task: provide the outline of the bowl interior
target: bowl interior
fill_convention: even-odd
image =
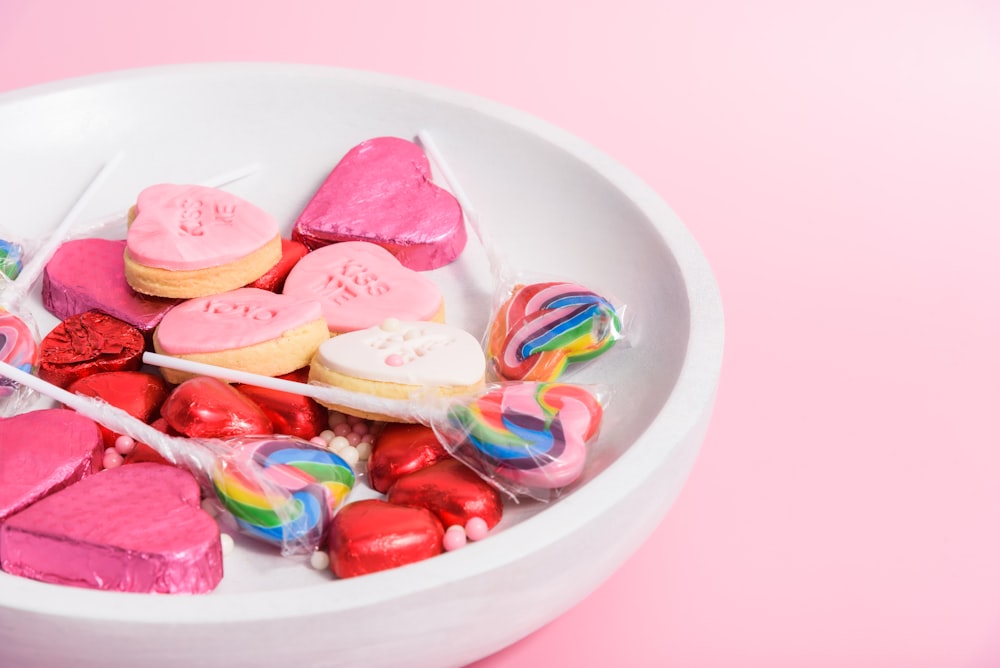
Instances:
[[[583,478],[555,502],[510,504],[503,522],[488,539],[463,550],[391,572],[341,582],[243,538],[226,562],[226,576],[217,591],[207,596],[177,598],[111,594],[46,585],[0,574],[0,608],[45,616],[167,623],[196,621],[206,623],[316,611],[362,609],[398,595],[437,590],[470,574],[481,574],[540,547],[531,542],[544,533],[552,541],[632,491],[621,487],[649,485],[650,462],[664,461],[676,444],[659,423],[672,401],[682,413],[709,403],[718,369],[714,351],[698,398],[675,396],[692,351],[692,309],[708,308],[711,322],[719,305],[706,268],[688,266],[698,251],[668,207],[626,171],[576,139],[540,121],[481,99],[416,83],[361,73],[297,66],[238,65],[161,68],[35,88],[0,96],[0,197],[5,209],[0,235],[35,246],[59,220],[103,161],[123,149],[124,160],[84,213],[84,221],[124,212],[144,186],[162,182],[191,183],[246,165],[257,164],[255,173],[225,188],[275,214],[286,230],[338,159],[360,141],[383,134],[412,138],[420,131],[431,133],[474,208],[485,239],[501,258],[504,271],[532,281],[554,277],[579,281],[625,306],[626,338],[606,355],[571,370],[564,380],[601,387],[609,396],[606,419]],[[448,321],[480,336],[491,313],[498,278],[473,235],[460,260],[429,274],[445,292]],[[37,301],[37,289],[28,305],[44,335],[56,322]],[[692,301],[692,277],[701,283],[708,307]],[[111,224],[95,233],[121,239],[124,226]],[[558,515],[557,509],[576,500],[580,513]],[[721,326],[708,338],[721,348]],[[683,470],[672,484],[679,489]]]

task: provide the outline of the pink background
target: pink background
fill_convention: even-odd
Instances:
[[[540,116],[577,134],[624,163],[662,194],[700,241],[720,282],[727,318],[727,347],[715,418],[696,468],[677,504],[641,550],[583,603],[544,629],[479,664],[483,668],[557,663],[564,665],[983,667],[1000,665],[1000,292],[1000,6],[986,0],[683,2],[636,1],[368,2],[175,0],[171,2],[0,0],[0,91],[83,74],[165,63],[228,60],[309,62],[388,72],[480,94]]]

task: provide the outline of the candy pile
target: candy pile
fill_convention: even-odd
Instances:
[[[16,242],[0,244],[4,273],[12,279],[36,260],[43,262],[42,303],[61,322],[37,342],[23,314],[0,310],[0,400],[10,400],[0,423],[0,568],[9,573],[76,586],[161,593],[210,591],[221,581],[226,537],[218,530],[223,516],[243,533],[347,578],[412,563],[481,539],[502,520],[505,499],[548,499],[580,477],[603,416],[602,392],[557,381],[568,364],[596,358],[622,337],[621,307],[573,281],[527,282],[507,287],[483,340],[447,322],[443,293],[425,272],[458,259],[467,243],[464,212],[473,219],[456,183],[448,191],[432,183],[430,162],[419,144],[390,136],[364,141],[346,154],[316,191],[285,239],[269,213],[225,191],[206,186],[158,184],[139,192],[124,240],[83,238],[52,244],[50,258],[21,259]],[[109,506],[130,498],[128,516],[102,525],[84,509]],[[27,410],[36,392],[73,409]],[[352,492],[361,482],[382,497],[352,501]]]

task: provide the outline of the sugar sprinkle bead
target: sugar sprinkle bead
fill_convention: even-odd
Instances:
[[[361,436],[355,432],[351,432],[345,436],[345,437],[348,442],[352,447],[356,447],[361,441]]]
[[[330,566],[330,561],[329,554],[324,550],[317,550],[312,553],[309,560],[312,568],[319,571],[327,570]]]
[[[318,446],[322,448],[328,448],[329,444],[328,440],[323,438],[321,434],[310,439],[309,438],[309,442]]]
[[[108,448],[104,451],[103,460],[103,469],[111,469],[122,465],[124,461],[121,454],[113,448]]]
[[[370,458],[372,450],[372,445],[370,441],[363,441],[357,445],[355,449],[358,455],[359,460],[366,461]]]
[[[465,532],[469,540],[477,541],[485,538],[489,530],[487,523],[482,517],[472,517],[467,522],[465,526]]]
[[[400,321],[396,318],[386,318],[379,327],[384,331],[389,332],[394,332],[400,330]]]
[[[353,428],[349,423],[344,422],[335,426],[333,429],[333,433],[337,436],[343,437],[353,432]]]
[[[347,422],[347,417],[345,414],[338,411],[330,411],[328,418],[328,424],[331,430],[337,425],[343,423]]]
[[[343,449],[351,446],[351,445],[347,438],[343,436],[334,436],[329,442],[329,447],[332,451],[336,452]]]
[[[331,439],[336,435],[331,429],[327,429],[320,432],[318,435],[321,438],[327,443],[329,443]]]
[[[465,530],[461,525],[452,525],[447,528],[443,538],[443,546],[446,551],[452,551],[464,547],[467,543],[467,538]]]
[[[366,435],[369,431],[369,425],[363,421],[359,421],[352,426],[352,431],[360,436]]]
[[[220,538],[221,548],[223,556],[227,556],[232,553],[235,547],[235,542],[233,537],[227,533],[220,533]]]
[[[136,447],[136,443],[134,439],[126,435],[120,435],[115,441],[114,448],[120,455],[124,456],[132,453]]]
[[[359,462],[360,458],[357,448],[350,446],[348,446],[337,451],[335,453],[353,467]]]

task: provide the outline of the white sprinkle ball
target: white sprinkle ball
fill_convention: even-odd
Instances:
[[[318,550],[312,553],[309,560],[312,568],[316,570],[325,570],[329,568],[330,564],[330,558],[326,551]]]
[[[235,542],[232,536],[226,533],[220,533],[220,541],[223,555],[227,556],[232,553],[235,547]]]

